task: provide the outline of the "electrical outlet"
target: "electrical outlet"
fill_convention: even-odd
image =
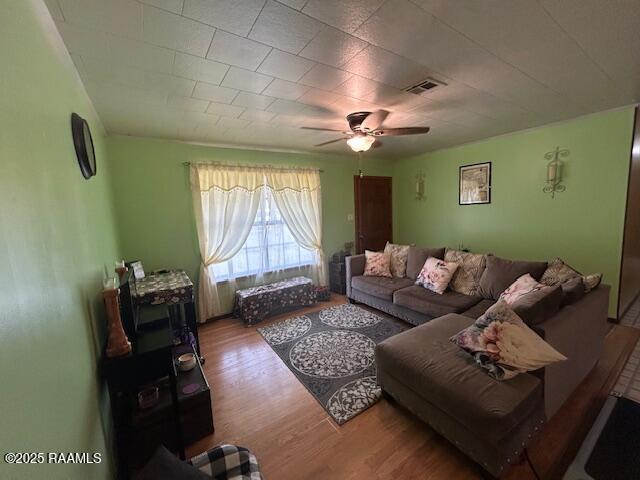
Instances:
[[[353,221],[354,219],[354,215],[351,213],[350,212],[347,216],[347,220],[349,221]]]

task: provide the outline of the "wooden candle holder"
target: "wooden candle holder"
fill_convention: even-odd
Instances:
[[[108,318],[108,337],[106,353],[108,357],[117,357],[129,354],[132,350],[131,345],[124,331],[120,314],[119,301],[119,288],[103,290],[103,296],[106,305]]]

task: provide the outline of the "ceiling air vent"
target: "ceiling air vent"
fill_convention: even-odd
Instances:
[[[422,95],[433,90],[438,87],[444,86],[445,84],[436,80],[432,78],[427,78],[426,80],[414,86],[408,88],[404,91],[418,95]]]

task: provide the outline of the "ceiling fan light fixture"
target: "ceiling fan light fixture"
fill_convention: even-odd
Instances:
[[[351,149],[355,152],[364,152],[370,149],[370,148],[375,141],[375,139],[373,136],[365,135],[357,135],[347,140],[347,143]]]

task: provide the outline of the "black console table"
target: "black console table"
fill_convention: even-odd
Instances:
[[[194,369],[187,372],[178,371],[175,358],[184,353],[194,352],[198,358],[199,346],[192,283],[183,271],[172,271],[150,275],[137,281],[129,270],[121,279],[118,296],[120,313],[125,331],[132,345],[132,352],[124,356],[109,358],[104,352],[101,369],[109,388],[117,447],[118,479],[128,479],[132,470],[143,465],[158,445],[163,444],[184,458],[184,445],[213,432],[210,390],[199,361]],[[159,401],[152,408],[140,409],[137,398],[139,391],[150,386],[158,387]]]

